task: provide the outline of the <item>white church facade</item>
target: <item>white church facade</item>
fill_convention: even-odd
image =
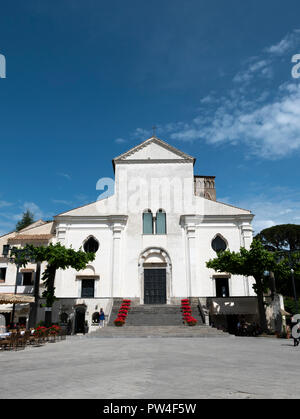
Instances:
[[[81,273],[71,269],[57,272],[55,283],[57,300],[53,308],[53,321],[66,321],[77,317],[88,324],[90,331],[95,327],[95,314],[102,308],[109,317],[114,300],[128,297],[135,304],[169,305],[180,304],[180,299],[188,297],[201,302],[209,309],[207,302],[211,298],[212,309],[220,307],[220,301],[225,298],[238,308],[230,314],[256,315],[256,298],[252,287],[254,280],[246,277],[218,273],[206,267],[206,262],[216,256],[218,250],[226,248],[238,252],[242,246],[249,248],[253,239],[252,220],[254,216],[250,211],[219,202],[216,198],[215,180],[214,176],[198,176],[194,174],[195,159],[157,138],[152,137],[113,160],[115,175],[114,191],[112,195],[88,205],[57,215],[52,223],[37,228],[47,228],[49,242],[59,242],[65,246],[96,252],[95,260]],[[33,234],[38,241],[34,227],[27,235]],[[39,319],[43,319],[43,308],[39,312]],[[6,262],[1,260],[0,267]],[[73,320],[73,332],[76,326]],[[226,310],[218,314],[226,314]]]

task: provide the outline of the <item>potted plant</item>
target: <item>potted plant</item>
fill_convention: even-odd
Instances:
[[[114,319],[114,323],[116,327],[121,327],[125,324],[125,320],[123,318],[119,317],[115,320]]]

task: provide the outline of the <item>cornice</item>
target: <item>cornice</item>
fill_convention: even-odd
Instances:
[[[178,164],[187,163],[193,163],[193,159],[189,159],[185,158],[186,159],[181,158],[183,159],[146,159],[148,160],[141,159],[121,160],[115,161],[115,164],[157,164],[176,163],[180,163]]]
[[[72,215],[66,216],[68,215],[64,215],[60,216],[56,216],[55,219],[56,223],[72,223],[76,224],[92,222],[100,223],[105,224],[113,224],[117,223],[118,224],[124,225],[126,224],[128,219],[128,215],[107,215],[99,216],[101,215],[91,216],[77,215]]]
[[[180,224],[183,226],[196,225],[200,225],[204,223],[223,222],[229,222],[231,221],[236,224],[238,221],[239,223],[246,222],[250,224],[254,217],[254,215],[250,213],[249,214],[215,215],[198,215],[192,214],[188,215],[182,215],[180,218]]]
[[[114,159],[115,162],[121,159],[123,159],[141,150],[149,145],[149,144],[154,143],[180,156],[181,157],[190,159],[195,160],[193,157],[179,150],[162,140],[156,137],[152,137],[134,147],[126,152],[119,156]]]

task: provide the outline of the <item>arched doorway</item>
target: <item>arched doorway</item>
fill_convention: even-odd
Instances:
[[[77,306],[75,310],[75,325],[74,332],[75,334],[80,333],[85,333],[85,321],[86,307],[84,306]]]
[[[170,258],[166,251],[160,248],[147,248],[141,255],[139,261],[139,275],[141,283],[141,304],[151,304],[155,305],[164,304],[170,304],[172,292],[171,285],[171,263]]]

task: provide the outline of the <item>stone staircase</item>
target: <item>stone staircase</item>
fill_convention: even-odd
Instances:
[[[192,314],[198,321],[197,326],[192,327],[188,326],[183,323],[181,310],[179,305],[133,305],[128,315],[126,323],[122,328],[115,327],[113,322],[117,316],[120,306],[120,301],[116,300],[114,303],[108,326],[87,335],[90,338],[94,337],[103,338],[127,338],[172,337],[181,337],[185,338],[196,337],[229,337],[230,335],[214,328],[204,325],[197,305],[191,305],[192,309]]]
[[[181,309],[179,305],[132,305],[131,309],[127,317],[126,326],[181,326],[183,325]],[[109,326],[114,326],[114,321],[117,316],[120,306],[119,301],[116,301],[113,306],[108,327]],[[192,309],[192,314],[198,322],[198,326],[203,324],[202,319],[200,315],[199,309],[197,305],[191,305]]]
[[[113,326],[109,326],[84,336],[88,338],[201,338],[214,337],[220,338],[229,337],[232,336],[222,331],[205,325],[192,327],[186,326],[129,326],[127,325],[120,328]]]
[[[133,306],[127,317],[126,326],[180,326],[183,324],[181,314],[180,307],[173,305],[141,305],[139,306]],[[116,317],[111,317],[110,326],[113,326],[113,321]]]

